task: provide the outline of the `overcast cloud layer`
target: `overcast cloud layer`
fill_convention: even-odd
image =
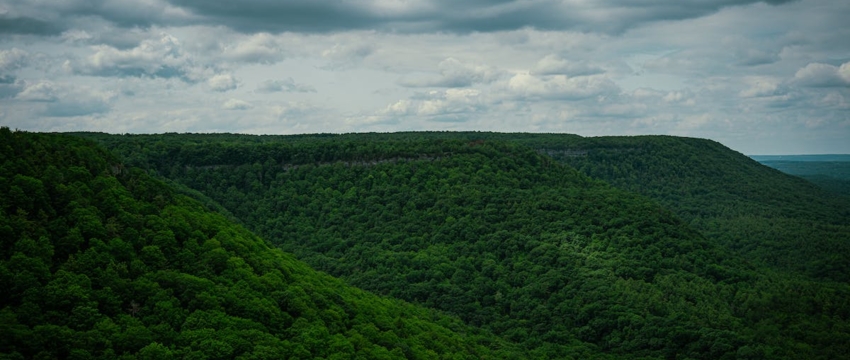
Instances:
[[[288,133],[438,130],[561,132],[589,135],[667,134],[711,138],[746,154],[850,153],[850,2],[843,0],[756,1],[738,0],[594,0],[349,0],[250,0],[235,2],[197,0],[0,0],[0,125],[35,131],[101,131],[115,133],[205,132]]]

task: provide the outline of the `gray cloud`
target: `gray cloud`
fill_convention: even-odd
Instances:
[[[196,15],[244,32],[269,31],[323,32],[359,29],[376,29],[407,32],[447,31],[465,33],[510,30],[528,27],[547,30],[571,30],[619,33],[643,23],[665,20],[682,20],[708,15],[726,7],[763,2],[758,0],[686,1],[640,2],[617,0],[588,3],[551,0],[529,1],[512,0],[480,1],[420,0],[402,2],[366,1],[301,0],[289,1],[249,0],[236,3],[195,0],[172,0],[173,4],[189,10]],[[783,4],[785,0],[763,1],[769,4]]]
[[[17,48],[13,48],[8,50],[0,50],[0,74],[7,73],[20,68],[24,66],[26,62],[29,57],[29,53],[23,50]]]
[[[51,82],[46,81],[44,82],[40,82],[33,84],[28,84],[23,91],[18,94],[17,99],[25,101],[36,102],[53,102],[58,100],[60,90],[58,86]]]
[[[0,76],[0,99],[8,98],[12,98],[19,94],[25,87],[25,83],[22,81],[17,79],[12,76],[7,75],[5,76]]]
[[[751,49],[740,49],[736,54],[738,60],[737,64],[745,66],[754,66],[770,64],[780,60],[780,58],[778,54],[774,52],[765,51],[749,48]]]
[[[51,22],[29,17],[12,17],[14,18],[0,16],[0,34],[21,34],[44,35],[54,35],[59,34],[62,30],[62,28]]]
[[[151,34],[147,31],[138,28],[130,29],[117,28],[108,24],[89,24],[92,26],[80,27],[66,30],[59,35],[60,39],[66,43],[92,46],[103,45],[120,50],[128,50],[139,46],[143,41],[151,39]]]
[[[403,78],[399,80],[399,84],[406,87],[444,87],[448,88],[467,87],[479,83],[489,83],[494,81],[501,77],[502,73],[494,68],[479,64],[465,63],[451,57],[441,61],[438,65],[438,70],[440,74],[438,77],[412,78]]]
[[[0,33],[47,35],[57,35],[66,30],[76,27],[81,23],[90,22],[95,19],[102,19],[123,28],[149,27],[153,25],[178,24],[188,24],[197,20],[186,11],[170,4],[165,0],[127,1],[119,0],[67,0],[63,1],[13,1],[13,4],[0,4]]]
[[[290,77],[282,80],[266,80],[257,86],[256,91],[262,93],[285,92],[314,93],[317,91],[312,85],[297,83]]]
[[[40,114],[47,117],[70,117],[108,113],[111,109],[111,102],[114,97],[113,94],[102,92],[85,87],[54,83],[49,81],[43,81],[32,84],[27,84],[21,92],[17,94],[16,99],[27,102],[36,103],[41,103]]]
[[[57,34],[71,27],[74,21],[90,17],[99,17],[124,28],[199,24],[222,25],[244,33],[265,32],[301,32],[320,33],[371,29],[394,32],[452,32],[459,33],[499,31],[532,28],[544,30],[569,30],[620,33],[645,23],[667,20],[683,20],[709,15],[723,8],[762,2],[777,5],[789,0],[730,0],[710,1],[694,0],[639,2],[624,0],[611,0],[596,2],[581,2],[554,0],[527,1],[523,0],[471,1],[431,0],[392,1],[372,0],[345,1],[327,0],[247,0],[238,2],[195,0],[152,0],[141,2],[129,2],[117,0],[101,0],[95,1],[69,0],[60,2],[30,4],[16,3],[11,16],[0,19],[0,31],[12,33]]]

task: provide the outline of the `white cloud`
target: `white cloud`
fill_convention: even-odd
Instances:
[[[434,122],[466,122],[472,117],[486,112],[491,100],[478,90],[466,88],[451,88],[443,90],[435,90],[416,94],[411,98],[398,100],[377,111],[373,114],[354,118],[348,121],[372,124],[380,124],[397,123],[400,118],[420,118]]]
[[[314,93],[317,90],[312,86],[306,84],[296,83],[291,77],[281,80],[266,80],[257,86],[256,91],[262,93],[285,92]]]
[[[60,90],[54,83],[48,81],[44,81],[33,84],[29,84],[18,94],[16,98],[23,101],[44,102],[51,102],[56,101],[60,98],[58,94]]]
[[[77,74],[111,77],[159,77],[168,78],[175,77],[194,82],[199,80],[205,70],[196,65],[192,57],[183,50],[177,38],[163,32],[157,38],[144,40],[138,46],[124,50],[106,45],[93,46],[94,53],[81,62],[66,61],[65,67]]]
[[[222,104],[222,109],[229,110],[247,110],[253,108],[252,104],[240,99],[229,99]]]
[[[224,92],[236,89],[239,85],[239,81],[231,74],[221,74],[211,77],[207,82],[210,89],[217,92]]]
[[[605,71],[602,67],[589,64],[585,62],[578,62],[569,60],[550,54],[540,60],[531,71],[531,74],[536,75],[564,75],[572,77],[579,76],[592,75],[604,73]]]
[[[541,99],[578,100],[598,96],[615,95],[621,90],[614,82],[603,76],[592,76],[570,77],[564,75],[544,76],[540,77],[527,73],[517,73],[508,81],[507,88],[512,95],[520,98]]]
[[[739,96],[746,98],[765,97],[783,95],[787,93],[787,89],[778,78],[766,77],[748,77],[744,79],[744,83],[748,87],[740,92],[739,91]]]
[[[330,70],[337,70],[349,68],[359,63],[364,59],[375,53],[376,49],[374,44],[360,40],[346,43],[337,43],[321,52],[321,56],[330,62],[323,68]]]
[[[247,39],[223,47],[223,56],[229,60],[248,63],[273,64],[280,61],[284,58],[284,54],[280,44],[275,36],[268,33],[259,33],[248,36]]]
[[[794,76],[794,81],[803,86],[816,87],[850,86],[850,61],[841,65],[840,67],[823,63],[810,63],[796,72]]]

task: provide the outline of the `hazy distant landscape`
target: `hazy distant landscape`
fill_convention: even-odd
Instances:
[[[750,157],[763,164],[789,174],[802,177],[828,190],[841,195],[850,196],[850,155],[842,154],[833,154],[831,155],[782,155],[758,156],[754,155]]]

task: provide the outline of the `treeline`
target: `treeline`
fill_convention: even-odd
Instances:
[[[521,344],[537,356],[553,358],[607,354],[624,357],[687,358],[833,358],[849,351],[847,284],[822,284],[763,267],[769,259],[752,261],[721,234],[743,238],[742,243],[764,241],[759,218],[745,227],[730,221],[748,212],[749,203],[735,197],[754,196],[755,207],[794,220],[795,209],[771,209],[761,202],[792,202],[800,194],[747,193],[777,173],[765,173],[763,179],[753,180],[751,171],[762,171],[758,164],[734,172],[744,184],[718,182],[708,165],[737,159],[728,150],[691,139],[657,138],[623,140],[626,144],[600,141],[599,146],[576,136],[475,133],[407,133],[306,137],[243,137],[188,135],[185,143],[179,135],[149,136],[93,136],[129,158],[220,203],[248,227],[312,265],[362,288],[454,313],[466,321]],[[682,199],[683,207],[673,207],[676,202],[665,190],[684,197],[702,190],[676,191],[675,176],[703,181],[709,194],[727,188],[716,203],[706,203],[703,210]],[[706,161],[701,168],[662,162],[676,158],[664,144],[670,140],[695,144],[685,155]],[[616,185],[657,198],[665,207],[646,197],[619,190],[588,176],[609,179],[608,173],[629,175],[636,183],[612,181]],[[690,217],[688,211],[704,211],[721,223],[719,235]],[[811,270],[811,276],[834,278],[844,270]],[[586,174],[551,159],[559,154]],[[613,159],[634,159],[635,163],[622,169]],[[820,240],[823,244],[839,241],[839,237]],[[783,262],[794,254],[780,253]]]
[[[340,359],[527,358],[514,345],[438,312],[372,295],[314,270],[215,213],[139,169],[125,167],[119,159],[91,142],[67,136],[12,132],[5,127],[0,132],[0,289],[0,358],[135,359],[231,359],[310,358]]]

